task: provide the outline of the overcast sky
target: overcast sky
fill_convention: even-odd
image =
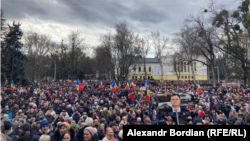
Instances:
[[[199,12],[200,8],[208,5],[209,0],[1,0],[1,6],[5,12],[5,16],[8,21],[20,21],[22,25],[22,29],[26,31],[31,29],[40,33],[45,33],[50,35],[53,41],[60,43],[62,39],[66,40],[71,29],[80,29],[86,43],[92,46],[97,46],[99,43],[100,36],[114,30],[114,24],[123,22],[127,24],[129,28],[139,33],[144,34],[150,33],[152,31],[157,31],[171,38],[172,34],[178,32],[180,29],[186,16],[190,14],[196,15]],[[234,0],[216,0],[220,3],[231,6],[236,5]],[[154,53],[152,49],[148,57],[154,57]]]

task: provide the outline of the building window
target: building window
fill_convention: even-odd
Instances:
[[[132,79],[134,79],[134,76],[132,76]]]
[[[146,67],[144,67],[144,72],[146,72]]]
[[[150,79],[150,76],[148,76],[148,79]]]
[[[186,62],[184,62],[184,72],[186,72]]]
[[[136,71],[136,67],[135,65],[133,69],[134,71],[135,73]]]
[[[182,79],[184,79],[184,76],[182,76]]]
[[[143,80],[145,80],[145,76],[143,76]]]
[[[185,79],[187,79],[187,76],[185,76]]]
[[[188,80],[190,77],[191,76],[188,76]]]
[[[137,80],[137,76],[135,76],[136,81]]]
[[[196,68],[197,66],[195,61],[194,64],[194,71],[196,72],[197,71]]]
[[[141,67],[139,67],[139,72],[141,72]]]
[[[183,62],[181,62],[181,72],[183,72]]]
[[[188,66],[188,72],[190,72],[190,66]]]
[[[149,67],[149,72],[151,72],[151,67]]]

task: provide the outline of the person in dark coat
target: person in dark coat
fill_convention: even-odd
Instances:
[[[101,123],[100,125],[100,129],[99,127],[98,132],[99,140],[101,140],[105,137],[106,133],[105,128],[106,130],[105,125],[106,124]]]
[[[60,124],[59,129],[55,131],[55,132],[52,136],[51,141],[61,141],[60,136],[61,136],[63,132],[68,131],[70,132],[71,140],[74,141],[78,141],[76,138],[74,130],[71,128],[70,129],[70,125],[66,122],[64,122]]]
[[[18,141],[39,141],[39,137],[38,136],[33,134],[33,133],[30,132],[30,125],[27,123],[25,123],[21,125],[19,131],[21,136],[19,136],[21,137],[16,140]]]
[[[11,122],[7,121],[3,121],[4,125],[4,134],[12,138],[14,140],[12,141],[16,141],[19,136],[18,136],[11,126]]]
[[[38,136],[40,137],[42,135],[47,135],[51,136],[52,135],[52,131],[49,130],[49,122],[46,120],[42,120],[40,123],[40,128],[38,132]]]

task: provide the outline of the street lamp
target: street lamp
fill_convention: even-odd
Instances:
[[[219,82],[219,67],[215,67],[213,68],[217,68],[218,78],[218,84]]]

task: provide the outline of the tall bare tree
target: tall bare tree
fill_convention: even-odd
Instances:
[[[163,35],[162,35],[158,32],[151,32],[152,45],[155,50],[156,56],[159,60],[159,62],[161,70],[161,79],[163,79],[164,72],[163,69],[163,56],[165,55],[166,51],[168,48],[167,43],[168,45],[169,39],[170,38],[168,38]]]
[[[148,53],[150,50],[150,36],[146,35],[140,39],[139,44],[141,48],[141,55],[144,67],[144,75],[145,79],[147,78],[147,74],[146,63],[146,58],[148,54]]]

